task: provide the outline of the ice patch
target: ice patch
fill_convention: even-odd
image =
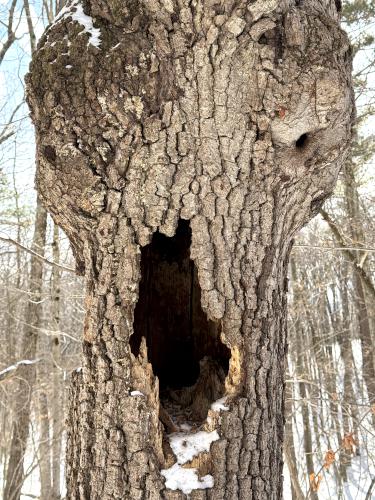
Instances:
[[[229,411],[229,407],[225,405],[226,401],[226,397],[224,397],[216,401],[211,405],[211,409],[216,412],[225,411]]]
[[[141,392],[137,390],[133,391],[131,391],[130,395],[133,396],[143,396],[145,395]]]
[[[214,484],[213,476],[207,475],[199,479],[197,473],[197,469],[191,468],[184,468],[176,463],[171,468],[160,471],[166,480],[165,484],[168,489],[173,490],[181,490],[184,494],[189,495],[194,490],[212,488]]]

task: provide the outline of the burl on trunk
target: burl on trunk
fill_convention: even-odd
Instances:
[[[83,337],[83,369],[73,375],[68,430],[67,473],[68,499],[219,499],[266,500],[282,498],[282,451],[284,416],[284,369],[286,353],[286,308],[287,266],[293,235],[309,220],[332,191],[350,141],[353,107],[350,46],[339,26],[339,2],[328,0],[223,0],[74,0],[59,15],[40,40],[27,80],[28,98],[37,135],[37,187],[44,204],[69,237],[80,271],[86,278],[86,318]]]

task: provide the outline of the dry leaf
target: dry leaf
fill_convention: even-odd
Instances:
[[[358,445],[357,444],[354,438],[353,433],[349,433],[344,436],[342,443],[343,448],[351,453],[354,453],[354,447]]]
[[[318,491],[323,477],[322,474],[315,475],[314,473],[311,473],[309,477],[310,479],[310,483],[311,489],[313,492],[317,492]]]
[[[324,464],[323,466],[327,471],[331,465],[335,462],[335,452],[331,449],[327,451],[325,455]]]

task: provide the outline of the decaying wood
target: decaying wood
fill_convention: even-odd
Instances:
[[[80,272],[85,273],[87,287],[82,372],[73,375],[68,436],[67,474],[69,499],[181,499],[184,493],[167,489],[160,471],[172,465],[164,428],[159,419],[159,382],[153,370],[154,353],[147,359],[147,340],[132,354],[129,341],[135,329],[134,312],[140,290],[141,249],[152,243],[154,233],[173,237],[181,219],[191,222],[190,257],[196,266],[203,311],[217,327],[217,337],[231,353],[225,387],[230,411],[208,411],[209,420],[202,427],[220,433],[208,452],[196,458],[198,474],[212,474],[215,486],[191,492],[191,499],[276,499],[282,496],[282,450],[284,419],[284,370],[286,351],[286,269],[293,236],[316,212],[332,190],[347,150],[352,120],[351,55],[346,35],[339,29],[337,2],[330,0],[290,1],[199,0],[85,0],[81,5],[74,1],[41,38],[27,78],[28,98],[37,132],[37,187],[48,210],[70,238]],[[102,43],[97,47],[94,39],[73,16],[81,7],[90,16]]]

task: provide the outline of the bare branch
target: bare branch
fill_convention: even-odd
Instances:
[[[2,46],[1,50],[0,51],[0,64],[1,64],[4,58],[6,53],[12,45],[16,39],[15,33],[13,30],[13,24],[15,8],[17,3],[17,0],[13,0],[10,7],[7,28],[7,39]]]
[[[31,51],[33,54],[36,48],[36,37],[32,20],[31,15],[29,2],[28,0],[24,0],[24,5],[27,21],[29,34]]]
[[[43,262],[51,266],[57,267],[65,271],[76,274],[75,273],[75,269],[53,262],[42,256],[36,252],[31,249],[24,246],[11,238],[1,237],[0,235],[0,241],[2,241],[13,245],[32,255]]]
[[[344,238],[338,228],[336,224],[329,215],[324,209],[320,209],[320,213],[323,218],[327,223],[333,234],[335,238],[342,247],[342,250],[344,254],[352,264],[356,273],[358,274],[372,297],[375,301],[375,288],[370,278],[366,272],[360,265],[360,263],[356,256],[349,248],[346,244]]]
[[[0,382],[9,378],[15,375],[19,368],[19,367],[24,366],[33,365],[40,362],[40,358],[35,360],[23,360],[19,361],[13,365],[12,365],[1,371],[0,372]]]

